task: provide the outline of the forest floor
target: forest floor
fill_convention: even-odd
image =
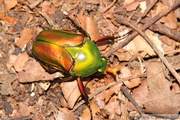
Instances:
[[[139,119],[143,120],[152,119],[156,120],[180,119],[179,115],[180,111],[180,17],[180,0],[74,0],[29,0],[25,1],[21,0],[0,0],[0,118],[3,120],[88,120],[124,120]],[[37,60],[32,53],[32,45],[39,33],[44,30],[57,29],[68,29],[80,34],[84,31],[79,28],[83,28],[89,35],[92,41],[96,42],[103,57],[107,59],[109,66],[113,68],[114,75],[107,72],[106,74],[98,72],[88,77],[82,78],[84,83],[86,92],[89,97],[89,103],[87,104],[80,93],[77,84],[77,80],[62,82],[66,75],[60,71],[53,73],[49,73],[40,65],[40,61]],[[113,36],[114,39],[100,41],[96,41],[101,36]]]

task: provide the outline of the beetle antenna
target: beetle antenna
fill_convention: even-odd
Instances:
[[[102,36],[98,38],[94,41],[97,43],[98,42],[109,40],[114,40],[116,38],[112,36]]]

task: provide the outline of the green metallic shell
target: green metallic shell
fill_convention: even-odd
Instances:
[[[100,72],[104,72],[107,65],[107,63],[105,59],[101,57],[100,51],[99,50],[96,44],[89,39],[89,37],[84,37],[83,35],[71,33],[71,32],[63,30],[45,30],[47,31],[42,31],[37,37],[35,43],[34,41],[32,50],[34,55],[40,60],[57,69],[65,72],[69,72],[71,75],[85,77],[90,75],[98,71]]]
[[[85,37],[85,44],[84,42],[83,46],[71,47],[65,47],[67,50],[71,55],[75,62],[73,67],[70,71],[70,73],[76,76],[80,76],[85,77],[90,75],[96,72],[100,69],[101,69],[101,65],[100,67],[102,61],[100,52],[96,44],[89,39],[88,37]],[[108,64],[104,65],[107,66],[107,65]]]

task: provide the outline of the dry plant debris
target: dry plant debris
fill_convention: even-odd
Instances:
[[[162,119],[180,119],[178,115],[180,111],[180,45],[180,0],[134,0],[76,0],[29,0],[25,1],[21,0],[0,0],[0,119],[5,120],[9,120],[16,119],[21,120],[25,119],[40,120],[74,120],[78,119],[87,120],[100,120],[143,119],[161,118]],[[76,81],[62,82],[65,76],[62,72],[58,71],[52,74],[48,73],[33,56],[31,51],[32,47],[32,43],[35,39],[37,34],[43,30],[52,29],[73,29],[75,32],[80,33],[80,27],[86,31],[94,42],[99,36],[110,35],[115,37],[115,39],[98,42],[98,46],[103,56],[107,58],[110,66],[115,68],[116,75],[97,73],[84,79],[84,83],[89,97],[91,112],[88,106],[82,98],[77,86]]]

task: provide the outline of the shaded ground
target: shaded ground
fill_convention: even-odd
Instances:
[[[49,1],[37,0],[38,1],[30,0],[25,1],[21,0],[0,0],[0,94],[0,118],[4,120],[9,120],[13,119],[22,120],[27,119],[38,120],[42,119],[55,120],[74,120],[78,119],[87,120],[91,119],[91,114],[94,120],[116,120],[137,119],[138,117],[143,120],[155,118],[170,119],[178,119],[178,115],[180,111],[180,91],[179,87],[180,79],[180,48],[180,7],[180,0],[135,0],[89,0],[85,1],[61,0],[53,0]],[[98,42],[97,44],[102,54],[108,61],[110,66],[114,68],[115,75],[98,73],[83,79],[86,86],[86,91],[89,96],[91,112],[80,95],[76,80],[67,82],[61,82],[61,79],[64,79],[64,73],[58,72],[51,74],[45,71],[44,69],[34,57],[31,51],[33,42],[40,31],[50,29],[71,29],[75,32],[80,33],[81,31],[78,26],[82,27],[90,36],[94,42],[99,36],[110,35],[115,37],[115,39]]]

